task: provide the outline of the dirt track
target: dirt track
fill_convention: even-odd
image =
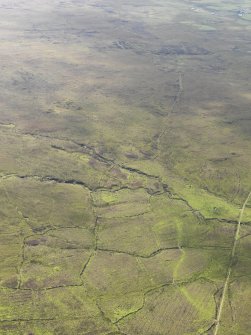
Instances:
[[[234,239],[229,266],[227,271],[227,275],[224,283],[223,290],[217,315],[214,332],[213,331],[213,335],[217,335],[219,330],[220,322],[223,309],[224,305],[225,298],[226,296],[230,278],[232,269],[233,261],[235,254],[236,250],[237,242],[239,238],[240,231],[242,218],[247,204],[251,196],[251,191],[244,202],[240,212],[238,223],[235,234]]]

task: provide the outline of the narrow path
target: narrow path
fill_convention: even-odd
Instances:
[[[167,120],[165,121],[164,122],[164,126],[158,136],[156,140],[156,146],[157,150],[156,154],[154,158],[155,160],[159,155],[159,151],[161,139],[165,134],[168,128],[168,126],[166,123],[169,117],[174,111],[176,106],[180,100],[181,96],[183,92],[183,77],[181,73],[179,73],[179,89],[170,108],[168,115],[166,117]]]
[[[184,261],[186,255],[184,249],[179,245],[178,244],[178,248],[181,253],[181,255],[173,271],[173,286],[175,283],[175,281],[178,277],[178,272],[180,267]]]
[[[223,292],[221,298],[219,307],[215,324],[215,328],[213,334],[213,335],[217,335],[219,330],[220,322],[223,309],[229,283],[230,278],[232,270],[233,262],[234,257],[236,252],[237,242],[239,238],[240,231],[242,218],[247,204],[251,196],[251,192],[250,192],[245,200],[241,209],[237,227],[235,232],[234,241],[231,254],[230,261],[226,277],[223,288]]]

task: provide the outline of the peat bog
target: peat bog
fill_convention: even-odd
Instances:
[[[132,0],[40,0],[29,1],[0,0],[0,38],[1,42],[0,113],[0,334],[7,335],[203,335],[249,335],[251,327],[251,260],[250,256],[251,240],[251,137],[251,59],[250,55],[251,13],[250,1]]]

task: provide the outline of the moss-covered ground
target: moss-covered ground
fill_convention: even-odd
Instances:
[[[247,196],[251,190],[250,41],[250,0],[224,1],[151,0],[125,1],[68,0],[18,1],[0,0],[1,73],[0,83],[0,335],[250,335],[251,275],[250,271],[251,201]]]

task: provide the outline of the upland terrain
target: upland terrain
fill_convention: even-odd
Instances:
[[[0,335],[251,335],[251,33],[251,0],[0,0],[0,275]]]

